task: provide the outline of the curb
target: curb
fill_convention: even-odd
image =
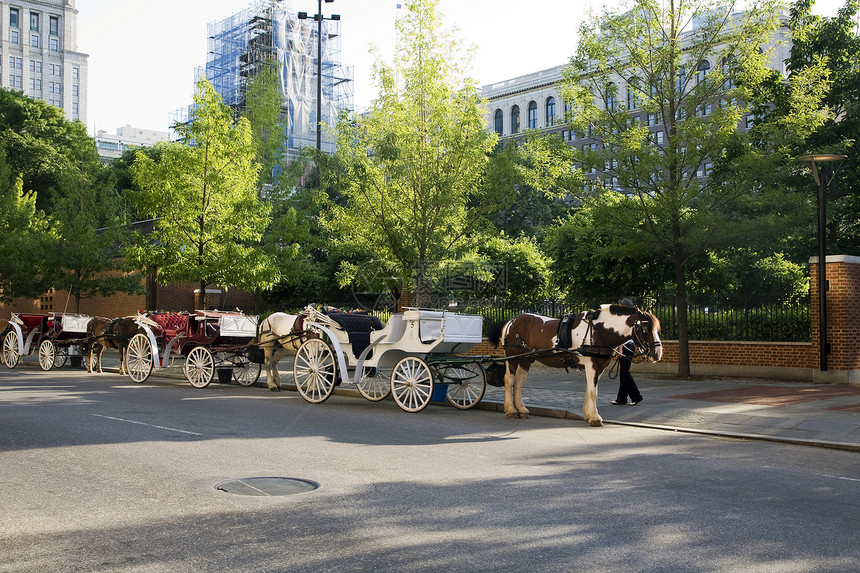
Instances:
[[[847,442],[794,438],[735,432],[719,431],[668,425],[621,421],[603,418],[604,424],[608,424],[681,433],[685,433],[742,440],[755,440],[856,452],[860,452],[860,444]],[[530,415],[562,419],[584,421],[584,417],[580,414],[566,409],[532,405],[528,405]],[[492,400],[482,400],[472,409],[499,412],[504,412],[504,403]],[[332,393],[342,396],[364,399],[358,390],[347,388],[336,387]],[[184,380],[183,376],[173,375],[162,373],[156,374],[152,376]],[[296,391],[296,385],[282,382],[281,386],[283,390]],[[267,388],[266,382],[254,382],[253,387]],[[118,373],[118,369],[109,369],[104,372]],[[437,404],[444,404],[444,402],[430,402]]]

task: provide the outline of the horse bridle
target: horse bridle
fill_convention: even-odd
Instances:
[[[656,359],[657,348],[662,346],[662,342],[658,340],[650,343],[647,340],[645,324],[648,324],[653,330],[653,322],[650,316],[643,318],[643,313],[638,313],[636,322],[633,327],[632,336],[636,350],[635,358],[642,356],[649,356]]]

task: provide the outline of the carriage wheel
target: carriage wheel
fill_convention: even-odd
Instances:
[[[57,355],[56,348],[52,341],[46,339],[41,342],[38,351],[38,362],[41,369],[45,371],[49,370],[54,366],[54,362]]]
[[[449,384],[445,400],[451,405],[459,409],[470,409],[480,402],[484,395],[486,388],[486,376],[483,368],[477,364],[471,364],[441,368],[439,375],[441,383]]]
[[[364,367],[357,388],[362,396],[368,400],[373,402],[380,401],[387,397],[391,391],[391,387],[390,380],[391,370],[378,367]]]
[[[233,371],[233,379],[241,386],[248,387],[253,385],[259,379],[261,371],[261,364],[252,362],[245,357],[237,357],[231,360],[234,366]]]
[[[56,368],[62,368],[66,363],[68,359],[68,349],[55,346],[56,353],[55,355],[53,367]]]
[[[126,371],[133,382],[138,383],[142,383],[146,381],[152,372],[153,366],[153,355],[151,346],[148,338],[145,334],[139,333],[132,337],[126,351]]]
[[[396,364],[391,376],[391,388],[394,400],[400,408],[408,412],[418,412],[424,409],[430,402],[433,389],[433,377],[429,367],[425,361],[420,358],[410,356],[402,359]]]
[[[185,377],[194,388],[204,388],[211,382],[214,372],[214,359],[210,350],[204,346],[195,346],[188,354],[185,362],[184,371]]]
[[[20,356],[18,352],[19,346],[19,338],[17,332],[13,330],[10,330],[3,339],[3,346],[2,350],[3,354],[3,359],[7,367],[11,369],[15,368],[18,364],[20,360]]]
[[[330,397],[335,386],[337,370],[334,353],[328,343],[318,338],[310,338],[298,350],[294,362],[294,378],[297,389],[304,399],[312,403],[321,403]]]

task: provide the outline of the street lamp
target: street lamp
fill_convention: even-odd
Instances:
[[[330,18],[323,17],[322,10],[322,0],[318,0],[318,13],[312,17],[318,24],[318,40],[317,63],[317,123],[316,144],[317,152],[321,151],[322,104],[322,20],[340,21],[340,16],[336,14],[332,14]],[[303,20],[308,18],[307,12],[298,12],[298,18]],[[327,3],[331,3],[335,0],[324,0]]]
[[[835,178],[842,162],[848,156],[837,154],[819,154],[800,157],[799,160],[809,162],[813,177],[818,187],[818,282],[819,300],[820,370],[827,371],[827,342],[826,319],[826,290],[827,286],[826,277],[826,191]],[[835,169],[828,169],[826,165],[835,161],[841,162]],[[820,171],[815,162],[822,164]]]

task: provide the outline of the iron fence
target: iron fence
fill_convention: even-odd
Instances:
[[[780,300],[766,295],[740,295],[717,297],[709,297],[692,295],[687,300],[688,332],[690,340],[756,341],[783,342],[811,342],[810,299],[808,295],[789,301]],[[574,302],[548,301],[529,304],[511,303],[503,299],[487,299],[470,303],[452,310],[483,315],[486,325],[508,320],[523,312],[531,312],[555,318],[599,307],[606,299]],[[669,340],[678,339],[677,308],[673,297],[664,296],[646,302],[634,301],[653,312],[661,321],[661,338]]]

